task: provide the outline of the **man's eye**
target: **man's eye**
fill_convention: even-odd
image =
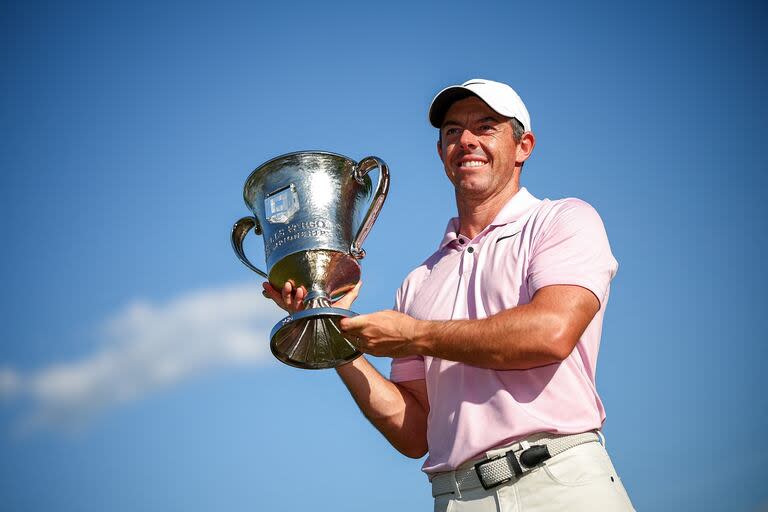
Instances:
[[[445,130],[445,135],[448,136],[456,135],[459,131],[458,128],[449,128]]]
[[[488,132],[493,130],[495,128],[491,125],[481,125],[479,128],[481,132]]]

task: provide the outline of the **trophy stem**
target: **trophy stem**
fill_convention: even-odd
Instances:
[[[307,308],[331,307],[331,300],[328,294],[323,290],[310,290],[304,299],[304,302]]]

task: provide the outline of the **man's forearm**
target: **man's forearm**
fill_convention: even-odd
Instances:
[[[477,320],[431,321],[418,320],[405,314],[389,310],[342,319],[341,324],[343,332],[358,338],[361,351],[378,356],[401,357],[415,355],[430,356],[496,370],[526,369],[558,362],[568,357],[599,308],[599,301],[592,292],[576,285],[559,285],[541,288],[530,303],[510,308],[490,317]]]
[[[599,303],[594,295],[583,288],[575,286],[557,286],[542,289],[531,303],[518,306],[481,320],[436,321],[416,321],[413,330],[413,346],[416,353],[493,369],[526,369],[559,362],[568,357],[591,320],[599,309]]]
[[[336,368],[337,372],[348,389],[362,412],[397,450],[409,457],[418,458],[427,453],[426,429],[427,421],[426,396],[418,397],[405,387],[392,382],[382,376],[363,356],[352,362]]]
[[[414,330],[413,344],[417,353],[486,368],[502,370],[527,369],[561,361],[568,355],[562,347],[567,345],[562,339],[563,333],[556,318],[547,318],[546,312],[534,312],[532,305],[528,304],[505,311],[489,318],[478,320],[432,321],[418,321]]]

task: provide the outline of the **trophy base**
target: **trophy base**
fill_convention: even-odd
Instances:
[[[345,309],[330,307],[317,307],[303,310],[288,316],[276,324],[271,333],[270,348],[277,359],[290,366],[305,369],[320,369],[333,368],[353,360],[363,354],[341,333],[338,324],[341,318],[356,316],[354,312]]]

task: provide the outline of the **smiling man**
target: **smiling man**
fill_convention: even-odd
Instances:
[[[394,358],[388,380],[362,357],[336,369],[368,420],[403,454],[416,458],[429,454],[422,468],[430,478],[436,510],[470,511],[528,511],[551,510],[593,511],[632,510],[632,505],[607,455],[600,430],[606,414],[595,387],[595,370],[609,288],[617,269],[600,216],[590,205],[577,199],[539,200],[519,185],[522,168],[535,146],[530,117],[520,97],[509,85],[478,78],[440,91],[430,105],[429,120],[439,131],[437,149],[447,176],[454,187],[458,216],[450,220],[437,251],[409,274],[397,293],[395,309],[341,320],[341,327],[365,353]],[[287,286],[280,292],[265,284],[265,292],[285,307],[299,307],[304,292]],[[347,308],[359,292],[357,288],[339,302]]]

